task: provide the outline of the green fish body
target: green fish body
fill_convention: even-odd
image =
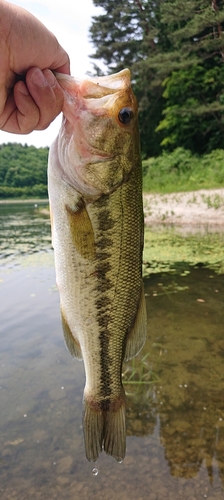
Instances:
[[[136,102],[130,86],[130,75],[127,69],[115,75],[78,81],[70,77],[57,75],[65,93],[64,117],[59,135],[51,147],[49,158],[48,178],[53,244],[55,255],[56,274],[60,297],[62,323],[66,344],[71,354],[84,362],[86,378],[84,393],[83,425],[86,455],[89,461],[96,461],[102,449],[119,461],[124,458],[126,445],[125,410],[125,396],[121,376],[123,361],[134,357],[143,346],[146,335],[146,312],[142,276],[143,220],[141,166]]]

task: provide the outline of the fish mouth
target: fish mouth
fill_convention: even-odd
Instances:
[[[99,97],[100,98],[108,96],[118,92],[119,91],[127,88],[130,84],[130,72],[127,68],[117,73],[112,75],[101,77],[94,77],[90,79],[87,79],[83,81],[80,87],[80,91],[82,95],[85,99],[90,99]]]
[[[97,116],[110,116],[116,112],[117,116],[122,108],[130,107],[137,116],[137,103],[135,98],[131,89],[130,70],[126,68],[118,73],[110,75],[97,77],[87,77],[82,80],[70,75],[55,73],[59,83],[65,94],[65,98],[63,112],[66,118],[72,123],[77,117],[77,112],[79,113],[84,110],[88,111]],[[123,122],[119,121],[119,125],[122,126]]]
[[[55,76],[56,76],[57,80],[62,81],[64,80],[72,83],[76,82],[80,86],[86,82],[95,85],[99,88],[101,87],[106,90],[111,92],[112,91],[116,92],[118,89],[122,89],[127,87],[127,83],[131,84],[130,83],[130,70],[126,68],[117,73],[105,76],[96,77],[78,78],[62,73],[54,72]],[[83,93],[83,97],[87,97],[89,89],[88,87],[83,86],[84,92],[86,91],[86,94]]]
[[[62,87],[66,89],[70,87],[82,96],[86,100],[91,100],[98,101],[98,99],[103,100],[116,93],[130,87],[130,70],[126,68],[118,73],[110,75],[97,77],[88,77],[84,79],[77,78],[70,75],[63,74],[55,72],[54,74]]]

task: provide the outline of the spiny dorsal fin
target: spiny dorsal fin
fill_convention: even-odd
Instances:
[[[142,288],[140,296],[139,304],[138,309],[133,327],[129,334],[128,334],[125,352],[124,361],[131,359],[139,353],[143,346],[145,342],[147,333],[147,316],[145,299],[144,290],[144,286],[142,283]]]

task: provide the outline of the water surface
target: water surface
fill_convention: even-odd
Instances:
[[[55,499],[144,500],[173,500],[224,499],[224,292],[223,275],[206,266],[204,259],[197,267],[189,266],[187,261],[171,262],[172,256],[168,256],[169,266],[161,267],[159,273],[149,258],[145,268],[155,270],[144,279],[148,313],[148,337],[145,347],[135,360],[124,365],[124,378],[127,395],[127,456],[121,465],[102,453],[98,463],[99,473],[95,478],[91,473],[93,466],[85,458],[82,430],[82,397],[84,382],[83,363],[71,358],[64,345],[59,316],[59,299],[55,284],[55,276],[51,244],[49,218],[45,207],[31,205],[0,205],[0,322],[0,499],[5,500]],[[156,257],[160,253],[153,239]],[[200,251],[202,256],[204,246],[201,242]]]

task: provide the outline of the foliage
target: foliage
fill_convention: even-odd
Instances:
[[[181,148],[176,148],[173,152],[169,153],[164,151],[162,155],[158,157],[154,157],[147,160],[143,161],[143,189],[147,192],[159,192],[166,193],[178,191],[184,191],[195,190],[205,188],[214,188],[224,186],[224,150],[220,149],[215,150],[208,154],[202,156],[194,155],[188,150]]]
[[[103,8],[104,12],[92,18],[93,22],[90,31],[91,40],[96,48],[95,53],[91,56],[95,59],[102,60],[107,66],[110,71],[120,71],[126,66],[130,66],[135,62],[143,58],[142,47],[142,40],[146,31],[148,33],[150,26],[153,27],[154,21],[152,14],[154,9],[150,2],[143,0],[139,1],[113,0],[93,0],[94,4]],[[100,74],[100,69],[96,64],[95,68]]]
[[[143,161],[143,189],[147,192],[160,192],[165,193],[177,191],[195,190],[202,188],[212,188],[224,186],[224,149],[219,149],[215,150],[208,154],[201,156],[193,155],[190,150],[186,150],[182,148],[177,148],[170,153],[165,151],[158,157],[153,157],[147,160]],[[48,148],[38,148],[9,143],[0,145],[0,199],[27,197],[47,198],[47,166]]]
[[[164,100],[162,96],[163,90],[161,86],[154,86],[149,83],[154,81],[154,71],[148,66],[144,66],[144,71],[137,65],[141,61],[143,64],[148,54],[148,45],[155,45],[153,34],[155,34],[157,29],[159,12],[159,7],[160,1],[156,0],[152,2],[145,0],[138,1],[132,0],[127,1],[109,0],[100,1],[98,0],[93,0],[95,5],[103,8],[103,12],[98,16],[94,16],[92,25],[90,29],[90,37],[92,42],[96,49],[95,53],[91,56],[94,60],[102,61],[106,68],[106,72],[111,73],[127,67],[131,68],[134,85],[134,90],[139,103],[139,117],[142,147],[143,154],[146,158],[150,154],[158,155],[160,151],[160,135],[156,130],[162,110],[162,103]],[[102,70],[95,62],[94,69],[98,75],[102,75]]]
[[[224,105],[217,101],[213,101],[214,95],[219,97],[223,87],[224,75],[224,65],[215,68],[211,68],[206,71],[200,64],[187,70],[174,71],[171,76],[164,81],[165,90],[163,95],[166,99],[166,106],[163,112],[164,116],[156,130],[166,130],[166,135],[161,144],[172,148],[172,144],[183,144],[192,151],[197,151],[199,154],[204,152],[206,143],[206,151],[210,151],[215,147],[222,147],[223,143],[223,117]],[[190,88],[190,97],[187,97],[189,93]]]
[[[224,0],[121,0],[94,0],[94,4],[101,7],[101,14],[94,17],[90,32],[91,41],[96,48],[93,59],[103,62],[109,72],[118,71],[127,65],[132,70],[134,90],[139,102],[139,117],[143,157],[160,155],[161,150],[167,149],[171,151],[178,147],[189,149],[195,154],[204,154],[221,147],[224,128],[224,94],[223,85],[224,67],[223,63],[224,53],[223,31],[224,23]],[[102,70],[95,63],[95,71],[102,75]]]
[[[153,373],[149,365],[149,352],[143,358],[139,359],[135,357],[129,362],[129,366],[124,366],[124,370],[122,374],[122,382],[125,386],[132,385],[147,385],[154,384],[160,380],[154,371]],[[127,395],[127,389],[126,392]]]
[[[31,196],[40,197],[47,197],[47,170],[48,148],[40,148],[38,149],[33,146],[30,146],[13,143],[9,143],[0,145],[0,198],[21,197],[27,197]]]

